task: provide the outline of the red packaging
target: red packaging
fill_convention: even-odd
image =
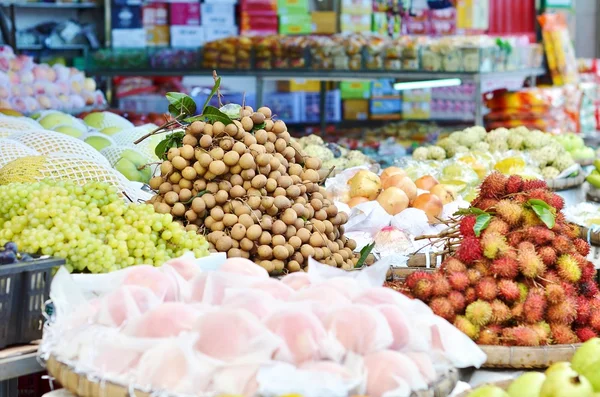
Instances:
[[[200,3],[170,3],[170,24],[178,26],[196,26],[200,25]]]
[[[168,3],[151,3],[143,6],[142,12],[143,16],[143,22],[144,26],[163,26],[168,25]]]

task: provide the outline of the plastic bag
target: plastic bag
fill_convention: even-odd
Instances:
[[[376,201],[364,202],[366,203],[359,204],[352,208],[352,211],[348,221],[345,226],[345,230],[348,232],[355,232],[362,231],[374,234],[383,228],[389,225],[392,219],[392,215],[388,214],[382,206]]]
[[[153,308],[157,307],[162,301],[149,289],[144,287],[133,285],[123,285],[99,300],[99,306],[94,321],[97,324],[113,327],[118,327],[140,317],[143,314]]]
[[[139,318],[131,322],[124,327],[123,334],[143,338],[160,338],[173,337],[177,336],[183,332],[191,331],[193,325],[201,313],[190,305],[177,302],[168,302],[161,305],[146,312]]]
[[[367,385],[367,395],[374,397],[410,396],[411,391],[424,390],[428,387],[425,379],[421,374],[415,363],[406,355],[399,352],[385,350],[367,355],[364,359],[366,371],[368,376]]]
[[[543,41],[549,68],[551,73],[553,84],[556,86],[577,83],[579,78],[574,48],[570,36],[567,22],[564,15],[559,13],[545,13],[537,18],[542,28]]]
[[[278,302],[272,295],[267,292],[261,290],[241,288],[237,289],[230,289],[226,290],[224,298],[222,302],[222,307],[228,309],[238,309],[243,310],[253,315],[260,320],[266,317],[279,307]]]
[[[256,397],[259,384],[258,386],[257,376],[260,366],[255,364],[243,364],[239,365],[228,365],[217,370],[213,373],[211,385],[208,388],[209,391],[231,395],[241,395],[245,397]]]

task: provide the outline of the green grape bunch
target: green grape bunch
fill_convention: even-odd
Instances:
[[[105,273],[134,265],[147,264],[159,266],[169,259],[181,256],[186,252],[192,252],[197,258],[208,255],[208,244],[202,235],[184,229],[181,224],[174,221],[172,215],[156,213],[151,204],[125,203],[113,186],[103,182],[91,182],[81,186],[68,181],[43,180],[35,183],[12,183],[0,186],[0,245],[13,240],[23,252],[54,256],[66,259],[66,266],[69,271],[78,272]]]

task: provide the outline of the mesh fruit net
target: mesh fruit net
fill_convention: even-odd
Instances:
[[[126,130],[118,133],[113,136],[116,145],[134,147],[141,152],[154,161],[158,161],[158,158],[155,154],[155,149],[159,142],[165,138],[165,134],[159,134],[147,138],[138,144],[134,144],[135,141],[158,127],[154,124],[145,124],[145,125]]]
[[[34,129],[42,129],[41,125],[35,121],[31,119],[23,117],[16,117],[2,116],[0,119],[0,129],[5,130],[11,130],[14,132],[24,131],[28,131]]]
[[[111,166],[115,167],[114,166],[121,158],[124,152],[129,151],[134,153],[140,156],[144,159],[144,164],[150,163],[154,160],[152,160],[142,152],[135,147],[123,146],[111,146],[102,150],[100,153],[107,159]]]
[[[128,198],[134,201],[142,200],[139,190],[133,187],[125,177],[111,168],[101,165],[94,161],[84,157],[56,153],[48,155],[23,157],[12,161],[0,169],[0,185],[16,182],[36,182],[44,179],[59,180],[68,180],[80,184],[96,181],[105,182],[115,186],[124,198]]]
[[[107,135],[100,132],[96,132],[92,131],[86,133],[78,139],[90,143],[86,140],[89,138],[97,138],[102,141],[107,143],[105,147],[102,147],[98,150],[101,150],[106,147],[111,146],[116,146],[116,144],[113,138],[113,137]]]
[[[108,112],[104,112],[90,113],[84,120],[87,124],[92,126],[100,130],[111,127],[119,127],[124,130],[134,128],[133,124],[125,118],[114,113]]]
[[[29,156],[35,156],[40,154],[36,150],[32,149],[17,141],[10,139],[0,139],[0,168],[12,161],[19,158]]]
[[[10,136],[10,139],[16,140],[37,151],[43,155],[55,153],[73,154],[94,161],[99,164],[109,167],[110,165],[105,157],[91,146],[80,140],[62,133],[45,130],[34,130],[14,134]]]

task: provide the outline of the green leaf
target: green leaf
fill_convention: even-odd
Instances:
[[[166,155],[168,150],[170,147],[170,138],[167,137],[160,142],[159,142],[155,148],[155,153],[158,158],[162,160],[166,160],[167,159]]]
[[[192,202],[193,200],[198,197],[202,197],[204,194],[208,193],[208,190],[203,190],[199,192],[194,196],[187,201],[182,203],[186,205],[193,203]]]
[[[174,92],[168,92],[166,96],[170,104],[168,108],[169,112],[174,116],[178,118],[184,116],[193,116],[196,112],[197,106],[193,99],[189,96],[185,94]]]
[[[375,242],[372,243],[367,245],[361,249],[360,254],[359,260],[355,266],[355,268],[361,268],[369,255],[373,249],[375,245]]]
[[[555,222],[556,218],[554,213],[552,213],[549,206],[544,202],[545,206],[540,205],[536,204],[530,206],[532,209],[543,223],[550,229],[551,229],[555,226]]]
[[[204,121],[204,116],[202,115],[198,115],[196,116],[190,117],[183,119],[184,122],[192,124],[194,121]]]
[[[219,110],[233,120],[236,119],[240,119],[241,111],[242,108],[241,105],[235,104],[230,103],[225,105],[220,108],[219,109]]]
[[[266,123],[264,122],[258,125],[254,125],[252,129],[252,132],[262,129],[264,129],[266,125]]]
[[[482,215],[488,213],[480,209],[473,207],[468,207],[470,208],[466,208],[460,209],[453,214],[455,216],[478,215]]]
[[[484,213],[485,214],[481,214],[476,217],[476,222],[473,228],[475,234],[478,238],[481,235],[482,231],[486,229],[489,225],[492,218],[490,214]]]
[[[231,124],[232,120],[225,114],[215,107],[211,106],[206,106],[202,114],[206,120],[208,120],[214,123],[214,122],[219,121],[226,125]]]
[[[213,88],[210,93],[202,107],[202,113],[204,113],[213,96],[216,94],[220,86],[221,81],[221,77],[217,77],[217,78],[213,87]]]
[[[549,210],[550,208],[549,204],[542,200],[536,199],[532,199],[528,200],[527,204],[532,207],[536,205]]]

